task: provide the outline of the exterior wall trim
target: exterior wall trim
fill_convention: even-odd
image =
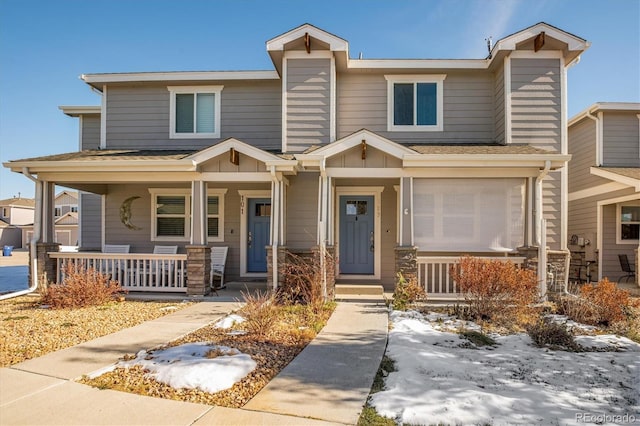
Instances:
[[[568,194],[568,201],[575,201],[599,195],[605,194],[619,190],[627,188],[629,186],[616,182],[608,183],[577,191]]]
[[[261,273],[247,272],[247,244],[246,246],[247,238],[247,218],[248,220],[247,211],[248,199],[253,198],[271,198],[271,190],[238,190],[240,197],[240,277],[247,278],[253,277],[256,278],[267,278],[267,272]]]

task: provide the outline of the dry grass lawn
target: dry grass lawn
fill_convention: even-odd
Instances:
[[[142,302],[136,301],[114,302],[100,306],[75,309],[49,309],[42,307],[39,296],[23,296],[17,298],[0,301],[0,367],[5,367],[55,351],[79,344],[166,315],[191,304],[178,302]]]

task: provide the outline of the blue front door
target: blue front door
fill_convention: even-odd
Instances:
[[[374,271],[374,255],[375,251],[374,242],[374,196],[340,196],[339,204],[340,210],[340,250],[339,265],[341,274],[373,275]]]
[[[253,198],[249,198],[248,215],[247,265],[247,272],[267,272],[266,253],[266,247],[270,241],[270,230],[271,200],[268,198],[263,199]]]

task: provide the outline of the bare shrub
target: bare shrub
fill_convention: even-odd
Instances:
[[[50,306],[55,309],[70,308],[76,308],[99,305],[118,299],[126,292],[117,281],[111,280],[108,276],[97,271],[93,268],[86,268],[82,265],[69,262],[63,269],[64,279],[61,284],[50,283],[43,295],[42,303]]]
[[[562,313],[575,321],[596,326],[611,326],[618,323],[623,323],[632,320],[634,309],[639,303],[631,298],[628,291],[618,288],[616,284],[605,278],[596,284],[587,284],[581,287],[577,296],[568,295],[560,299],[560,306]]]
[[[393,295],[393,308],[401,311],[405,311],[417,302],[420,301],[426,300],[427,295],[425,290],[417,283],[417,278],[414,276],[410,276],[408,280],[400,273],[398,273],[398,279]]]
[[[254,334],[259,337],[266,337],[272,330],[279,317],[279,310],[275,302],[275,299],[272,293],[257,291],[252,293],[248,292],[241,292],[245,304],[240,311],[246,319],[244,324],[248,332]]]
[[[545,347],[576,352],[581,350],[581,347],[576,343],[573,335],[564,324],[557,323],[548,318],[540,318],[537,322],[527,327],[527,332],[536,346],[541,347]]]
[[[333,257],[326,253],[324,255],[324,269],[319,259],[322,255],[317,253],[311,256],[301,256],[291,253],[287,253],[287,260],[281,264],[280,271],[282,279],[277,291],[277,298],[278,302],[286,305],[293,305],[298,304],[309,305],[316,309],[320,309],[326,300],[323,287],[323,281],[325,270],[328,275],[333,269]]]
[[[453,266],[450,272],[452,277],[457,283],[469,308],[469,314],[473,320],[487,321],[491,320],[507,325],[517,324],[522,325],[531,323],[536,317],[533,305],[537,298],[538,291],[536,275],[534,271],[523,269],[509,261],[483,259],[469,256],[461,257],[459,263]]]

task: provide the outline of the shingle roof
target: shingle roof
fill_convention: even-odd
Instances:
[[[444,145],[422,144],[424,145],[412,145],[408,147],[421,154],[456,155],[470,154],[485,155],[492,155],[537,154],[556,154],[558,153],[546,150],[532,147],[527,145],[492,145],[470,144]]]
[[[0,200],[0,205],[5,206],[31,207],[35,207],[35,201],[34,199],[26,198],[19,198],[13,197],[15,198],[3,199],[5,200]]]
[[[198,150],[83,150],[85,151],[74,152],[16,160],[11,162],[42,161],[99,161],[122,160],[177,160],[184,159]]]

